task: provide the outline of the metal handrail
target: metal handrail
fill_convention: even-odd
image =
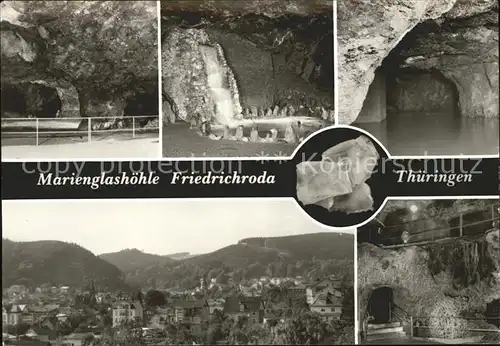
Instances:
[[[446,227],[434,228],[421,231],[412,233],[411,236],[432,232],[438,231],[449,230],[464,228],[481,224],[487,222],[495,221],[500,220],[500,217],[494,217],[496,218],[492,218],[479,221],[470,223],[464,225],[453,227]],[[400,237],[386,237],[388,238],[383,238],[386,239],[400,239]]]
[[[398,314],[393,311],[394,315],[402,320],[401,322],[410,322],[410,319],[411,317],[408,312],[403,309],[397,305],[393,303],[391,303],[393,309],[395,308],[396,310],[401,312],[402,314],[402,316]]]
[[[50,135],[64,134],[67,135],[79,135],[85,133],[87,134],[88,142],[92,143],[92,133],[97,133],[107,134],[132,132],[132,138],[135,138],[137,132],[145,132],[158,131],[160,127],[159,122],[157,126],[152,126],[136,128],[136,119],[149,118],[160,121],[160,115],[139,115],[137,116],[107,117],[65,118],[9,118],[1,119],[2,123],[2,129],[1,133],[7,135],[23,134],[24,135],[35,135],[36,140],[35,145],[40,145],[39,137],[41,134],[45,137],[51,137]],[[40,129],[40,123],[47,121],[65,121],[71,120],[76,123],[78,122],[78,126],[76,129],[62,130],[48,130]],[[99,124],[111,121],[119,121],[132,118],[132,126],[113,129],[92,129],[92,120],[99,120]],[[10,121],[35,122],[35,131],[13,131],[3,130],[3,125]],[[86,129],[82,130],[77,129],[85,122],[87,122]]]
[[[136,116],[119,116],[115,117],[111,116],[107,117],[79,117],[81,116],[75,117],[66,117],[44,118],[1,118],[0,120],[3,121],[9,121],[13,120],[18,121],[33,121],[37,119],[40,120],[69,120],[80,121],[88,119],[115,119],[138,118],[157,118],[160,116],[158,115],[138,115]]]
[[[421,219],[407,221],[399,224],[385,226],[384,228],[388,229],[391,228],[396,228],[421,221],[426,221],[426,220],[438,218],[439,219],[452,219],[455,217],[462,215],[466,215],[471,213],[483,211],[487,211],[491,210],[491,207],[495,207],[494,203],[493,205],[477,210],[476,210],[457,212],[450,214],[445,217],[441,215],[431,215],[426,218],[419,218]]]

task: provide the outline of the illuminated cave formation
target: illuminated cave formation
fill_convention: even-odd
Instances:
[[[286,9],[274,16],[261,14],[256,8],[243,13],[235,9],[225,12],[216,8],[195,8],[181,10],[170,3],[162,2],[162,56],[163,68],[164,118],[167,123],[182,121],[198,125],[203,122],[212,123],[212,130],[218,129],[218,134],[222,134],[226,126],[234,133],[238,126],[243,126],[246,137],[254,129],[263,134],[274,128],[284,138],[286,128],[292,126],[299,137],[310,131],[323,126],[333,121],[333,48],[332,13],[328,6],[312,13],[287,13]]]

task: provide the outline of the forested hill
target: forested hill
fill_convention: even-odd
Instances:
[[[177,288],[184,289],[196,287],[202,277],[209,279],[215,278],[220,283],[226,283],[230,277],[236,282],[266,275],[271,276],[303,276],[309,278],[321,277],[325,275],[352,275],[354,259],[354,235],[331,233],[317,233],[292,236],[265,238],[248,238],[210,253],[196,256],[185,260],[171,263],[163,263],[127,272],[127,278],[132,283],[147,286],[155,285],[160,288]]]
[[[101,254],[99,257],[105,260],[114,265],[124,272],[129,272],[141,268],[146,268],[153,265],[161,265],[170,264],[176,261],[175,260],[167,256],[156,255],[143,252],[137,249],[126,249],[121,251],[112,253]]]
[[[96,286],[101,290],[126,290],[130,288],[125,282],[125,276],[118,268],[96,256],[91,252],[75,244],[58,241],[48,241],[14,242],[7,239],[2,239],[2,287],[8,287],[15,284],[20,284],[29,287],[36,287],[44,284],[59,285],[66,285],[76,287],[82,287],[94,280]]]

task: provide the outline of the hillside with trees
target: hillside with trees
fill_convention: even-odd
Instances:
[[[133,272],[127,272],[127,279],[135,283],[140,283],[144,286],[155,286],[159,288],[173,288],[186,289],[195,287],[199,282],[200,278],[211,279],[215,278],[218,283],[225,284],[231,279],[236,282],[263,276],[272,276],[289,277],[302,276],[308,279],[320,278],[333,273],[340,275],[352,275],[354,256],[354,239],[352,235],[332,233],[318,233],[283,237],[261,238],[248,238],[213,252],[197,256],[181,261],[170,263],[160,263],[140,269],[136,268]]]
[[[111,291],[122,290],[128,290],[129,286],[125,283],[123,274],[118,268],[96,256],[91,252],[77,245],[58,241],[48,241],[14,242],[7,239],[2,239],[2,287],[8,287],[16,284],[34,287],[46,284],[57,285],[64,285],[80,287],[86,282],[94,280],[95,284],[99,289]]]
[[[140,268],[146,268],[150,266],[157,265],[170,264],[176,261],[167,256],[156,255],[143,252],[137,249],[126,249],[121,251],[112,253],[101,254],[99,257],[104,260],[114,265],[122,271],[125,272],[130,272]]]

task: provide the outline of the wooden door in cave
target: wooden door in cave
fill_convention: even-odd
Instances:
[[[368,303],[368,313],[374,318],[369,322],[372,324],[380,324],[389,323],[391,319],[391,312],[393,297],[393,292],[391,288],[387,287],[380,287],[382,288],[375,289],[372,293]]]

